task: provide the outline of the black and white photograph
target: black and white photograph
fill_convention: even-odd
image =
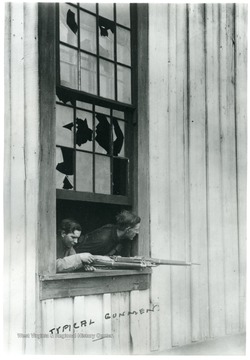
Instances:
[[[6,355],[56,355],[243,356],[247,354],[247,177],[248,23],[248,4],[236,2],[96,2],[19,2],[3,2],[3,27],[4,121],[3,130],[3,344]]]

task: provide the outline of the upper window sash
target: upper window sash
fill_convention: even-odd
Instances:
[[[84,4],[62,3],[57,5],[57,40],[58,44],[57,51],[58,64],[57,79],[57,84],[83,93],[123,104],[130,105],[134,104],[133,97],[133,63],[131,47],[132,41],[133,23],[131,13],[130,4]]]

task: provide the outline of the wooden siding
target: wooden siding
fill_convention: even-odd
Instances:
[[[5,325],[6,345],[16,353],[34,353],[37,344],[33,341],[25,341],[21,334],[35,332],[39,327],[39,307],[36,284],[36,256],[38,212],[38,185],[39,149],[38,70],[37,4],[6,3],[5,10],[5,38],[6,42],[5,65],[5,163],[4,170],[6,175],[4,184],[5,192],[4,204],[5,208],[5,215],[4,219],[5,227],[4,242],[5,250]],[[20,332],[21,337],[17,337]]]
[[[149,353],[149,335],[149,317],[153,309],[155,314],[158,310],[158,308],[149,303],[149,290],[126,292],[112,294],[82,296],[78,296],[74,298],[46,300],[42,301],[43,317],[43,334],[52,334],[49,338],[43,339],[44,345],[44,354],[95,354],[144,354]]]
[[[177,269],[173,267],[170,271],[162,268],[153,272],[151,293],[153,298],[166,307],[154,327],[158,331],[153,340],[152,349],[182,345],[194,341],[245,331],[245,298],[246,194],[246,49],[247,45],[246,38],[247,9],[245,5],[223,4],[193,4],[189,5],[163,4],[150,4],[149,18],[150,90],[150,186],[151,246],[152,256],[157,257],[164,256],[197,262],[201,265],[190,269]]]
[[[7,346],[11,352],[19,353],[62,354],[146,354],[206,339],[245,331],[246,263],[246,68],[247,61],[246,48],[247,5],[202,4],[190,5],[164,4],[149,4],[149,67],[148,90],[144,88],[144,95],[149,97],[149,129],[138,129],[142,136],[149,137],[149,144],[139,144],[138,150],[144,171],[138,176],[139,198],[149,193],[149,203],[140,198],[138,208],[147,214],[150,208],[150,219],[143,234],[151,237],[151,248],[141,246],[141,251],[155,257],[200,262],[200,267],[160,267],[153,270],[150,290],[142,290],[54,299],[39,301],[37,275],[37,240],[40,236],[39,213],[39,183],[38,168],[40,159],[39,128],[37,21],[37,4],[7,3],[6,7],[5,54],[5,200],[5,330]],[[29,334],[33,333],[50,335],[37,340],[18,338],[17,333]],[[46,203],[43,203],[43,217],[46,212]],[[58,332],[59,336],[50,336],[52,328],[54,334]]]

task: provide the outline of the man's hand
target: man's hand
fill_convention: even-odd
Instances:
[[[79,254],[82,262],[87,264],[91,264],[94,260],[94,256],[92,254],[88,253],[81,253]]]
[[[96,270],[95,267],[88,265],[84,265],[83,267],[84,271],[88,272],[92,272]]]

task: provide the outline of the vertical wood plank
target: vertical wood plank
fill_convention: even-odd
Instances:
[[[55,54],[55,29],[56,25],[55,16],[55,3],[38,3],[38,10],[39,52],[39,76],[40,98],[39,97],[40,120],[40,179],[44,179],[46,174],[46,181],[39,181],[39,230],[38,254],[39,264],[39,273],[55,273],[56,241],[51,241],[56,235],[56,194],[54,185],[55,183],[55,127],[55,81],[56,77]]]
[[[133,318],[131,315],[130,324],[131,345],[133,355],[143,354],[143,349],[141,345],[140,340],[142,339],[142,335],[140,332],[140,320],[138,316],[134,315]],[[139,295],[140,297],[139,291],[132,291],[130,294],[130,312],[134,311],[134,309],[138,309],[140,302]]]
[[[45,334],[50,334],[50,330],[55,328],[55,323],[54,304],[54,300],[53,299],[49,300],[42,301],[42,333]],[[43,354],[46,355],[54,355],[56,354],[55,347],[55,340],[54,336],[50,336],[47,340],[47,338],[43,340]]]
[[[152,355],[155,353],[152,353],[159,350],[160,326],[160,313],[161,312],[157,311],[155,312],[150,313],[150,324],[149,322],[150,328],[150,351]],[[155,297],[152,294],[152,289],[150,289],[150,299],[151,299]],[[160,306],[159,303],[155,303],[153,304],[159,307],[160,310]],[[151,300],[150,300],[150,304],[151,304]]]
[[[236,4],[235,23],[235,30],[236,58],[235,56],[236,64],[236,118],[237,160],[237,174],[238,190],[237,194],[238,200],[238,222],[239,244],[239,281],[240,303],[240,331],[246,331],[246,252],[246,219],[247,169],[247,75],[247,29],[248,9],[246,4]]]
[[[73,316],[73,298],[63,298],[54,300],[54,307],[55,327],[59,328],[58,335],[56,330],[55,337],[56,335],[55,342],[55,355],[73,355],[74,351],[73,327],[72,325],[74,317]]]
[[[10,120],[11,132],[11,168],[10,187],[11,197],[10,201],[11,221],[11,238],[7,240],[11,243],[10,254],[10,291],[9,295],[10,299],[10,348],[17,353],[22,353],[24,350],[25,341],[17,336],[18,333],[25,333],[25,269],[23,265],[25,261],[25,203],[24,199],[25,193],[25,186],[24,181],[25,177],[24,158],[24,76],[23,21],[23,3],[11,3],[11,81],[10,85],[11,97],[11,116]],[[15,301],[18,297],[19,301]]]
[[[11,3],[5,3],[5,35],[4,42],[5,40],[4,63],[5,64],[4,81],[5,94],[4,101],[4,158],[4,210],[4,275],[4,293],[3,302],[5,331],[4,334],[4,344],[7,351],[9,347],[10,337],[10,270],[11,240],[11,209],[10,205],[11,193],[10,181],[9,181],[11,173],[11,100],[10,71],[11,67],[10,65],[11,57]]]
[[[114,337],[112,344],[112,354],[126,355],[130,354],[130,317],[127,315],[130,310],[130,304],[129,293],[122,292],[122,293],[111,294],[111,311],[112,315],[111,322],[111,331]]]
[[[206,125],[205,110],[205,76],[204,35],[204,5],[198,4],[191,4],[189,7],[189,147],[190,181],[190,227],[191,247],[192,261],[201,263],[200,267],[192,267],[192,282],[191,286],[192,290],[192,340],[195,341],[205,338],[209,336],[209,319],[208,308],[209,310],[208,291],[207,250],[207,224],[206,213],[207,209],[206,196],[206,136],[205,129]]]
[[[151,244],[151,256],[161,258],[170,258],[170,230],[169,225],[170,217],[169,200],[170,196],[169,192],[170,190],[169,183],[170,179],[169,164],[169,113],[168,94],[169,90],[168,79],[168,4],[153,4],[149,3],[149,51],[150,55],[149,70],[150,87],[149,102],[149,106],[150,128],[149,132],[150,154],[150,212],[151,220],[150,224]],[[163,309],[159,317],[159,327],[155,323],[154,328],[159,329],[159,334],[151,333],[151,343],[153,346],[153,350],[171,348],[171,302],[170,271],[169,267],[153,269],[151,288],[151,303],[159,303],[160,309]],[[156,317],[151,318],[154,321]]]
[[[238,331],[239,327],[239,275],[238,252],[237,209],[237,193],[236,170],[236,154],[235,131],[235,97],[234,88],[235,84],[234,41],[234,6],[231,4],[221,4],[220,8],[221,10],[220,44],[221,52],[220,61],[221,77],[220,89],[221,115],[221,140],[222,162],[222,174],[223,234],[225,246],[225,296],[226,318],[226,333],[230,334]]]
[[[83,336],[85,336],[87,331],[85,330],[88,329],[84,326],[85,325],[81,326],[81,322],[87,319],[88,317],[85,310],[85,297],[83,296],[76,296],[74,298],[73,319],[73,323],[76,328],[74,330],[75,337],[74,338],[74,355],[79,355],[86,354],[86,343],[89,341],[93,341],[89,338]]]
[[[24,116],[25,142],[24,146],[25,162],[25,193],[26,229],[26,262],[25,267],[26,275],[26,292],[25,307],[29,309],[26,313],[26,333],[37,332],[36,309],[36,304],[38,300],[38,296],[36,288],[36,264],[37,235],[38,212],[37,212],[39,200],[38,196],[39,180],[38,172],[39,154],[39,130],[38,77],[38,31],[37,27],[38,17],[38,8],[37,4],[30,4],[24,3],[24,85],[25,83],[24,92]],[[28,354],[36,352],[36,339],[26,341],[25,353]]]
[[[104,315],[103,310],[109,313],[108,309],[110,306],[109,302],[110,294],[106,294],[105,303],[103,303],[103,299],[102,295],[94,296],[78,296],[74,298],[74,324],[76,324],[74,342],[74,355],[83,355],[104,354],[108,349],[108,341],[111,343],[112,339],[107,339],[103,338],[104,334],[110,334],[107,324],[104,327]]]
[[[169,82],[169,119],[170,127],[169,142],[170,146],[169,150],[170,158],[170,212],[171,216],[170,220],[171,238],[171,258],[185,260],[186,256],[185,216],[185,206],[184,193],[185,189],[184,176],[184,122],[186,114],[186,93],[187,87],[186,76],[187,72],[186,51],[186,7],[182,5],[171,4],[169,7],[169,73],[168,84]],[[186,303],[186,268],[171,266],[171,285],[172,307],[172,346],[179,346],[186,343],[186,327],[182,325],[187,322]]]
[[[185,37],[186,45],[186,66],[185,68],[186,74],[183,73],[183,87],[186,88],[186,93],[184,90],[183,109],[183,131],[184,153],[184,211],[185,215],[184,216],[185,222],[184,227],[186,243],[185,244],[186,250],[186,260],[191,262],[191,249],[190,226],[190,187],[189,164],[189,148],[190,150],[189,141],[189,78],[189,35],[189,18],[188,3],[185,6],[186,19],[185,23],[186,29],[186,39]],[[192,329],[191,304],[192,300],[191,295],[191,269],[189,266],[186,270],[186,299],[187,297],[186,306],[186,342],[189,343],[191,342],[192,334]]]
[[[149,312],[146,310],[149,309],[149,293],[148,289],[143,291],[132,291],[130,294],[130,313],[131,311],[130,320],[130,328],[132,351],[132,355],[141,354],[145,354],[143,355],[149,354],[150,345],[149,326]],[[140,309],[144,309],[145,311],[142,315],[140,312]]]
[[[101,339],[102,335],[103,318],[102,307],[103,309],[102,299],[102,295],[90,296],[85,296],[85,310],[86,318],[90,324],[90,321],[94,321],[94,323],[86,326],[86,334],[93,334],[93,339],[87,339],[90,341],[86,341],[86,355],[101,355],[103,351],[103,340]]]
[[[224,248],[221,223],[222,225],[221,193],[222,189],[220,171],[221,164],[220,141],[219,77],[220,77],[219,68],[219,23],[219,5],[210,4],[206,4],[206,16],[205,20],[206,30],[206,101],[207,123],[207,194],[208,240],[209,272],[210,332],[210,336],[215,337],[225,335],[224,282]]]
[[[129,316],[125,316],[125,317],[121,316],[119,319],[120,349],[120,354],[130,354],[130,330],[129,332],[130,324],[130,320]],[[119,314],[122,314],[125,310],[125,313],[129,311],[130,299],[129,292],[122,292],[120,293],[119,294]]]
[[[103,355],[108,355],[112,354],[112,348],[114,341],[114,335],[112,331],[111,322],[111,320],[105,318],[106,314],[111,314],[111,294],[103,294],[103,314],[102,319],[103,317],[103,324],[102,328],[103,334],[111,335],[112,336],[111,338],[107,337],[107,338],[103,340]]]
[[[139,308],[138,308],[140,316],[141,316],[140,321],[140,332],[142,335],[142,348],[143,354],[149,354],[150,350],[150,318],[151,310],[154,308],[154,311],[157,312],[159,311],[159,306],[157,306],[157,304],[151,304],[150,299],[150,290],[149,289],[140,291],[140,295]]]
[[[119,324],[119,320],[117,317],[114,319],[112,319],[112,315],[112,313],[116,314],[119,313],[119,293],[115,294],[111,294],[111,310],[109,314],[109,315],[111,318],[106,320],[108,322],[110,322],[111,326],[111,331],[113,336],[112,347],[112,354],[114,354],[118,355],[120,352],[120,341]]]
[[[138,162],[140,170],[138,173],[138,213],[142,219],[140,233],[140,240],[138,246],[138,254],[140,255],[149,256],[150,250],[150,223],[149,194],[150,191],[149,186],[149,122],[148,93],[149,85],[148,42],[148,4],[136,4],[139,8],[137,19],[137,37],[138,37],[136,46],[138,47],[138,95],[137,93],[138,101],[137,115],[138,127]],[[133,204],[137,204],[135,200]]]

